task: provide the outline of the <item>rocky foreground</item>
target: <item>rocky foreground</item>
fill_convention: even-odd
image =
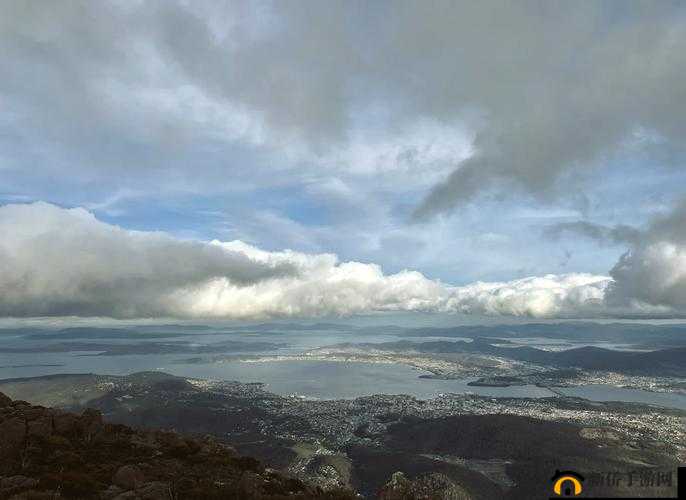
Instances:
[[[354,498],[353,494],[344,490],[324,491],[264,467],[255,459],[238,455],[234,449],[209,437],[199,439],[186,437],[172,432],[135,430],[127,426],[105,423],[97,410],[87,410],[79,415],[11,399],[0,392],[0,499],[45,499],[62,498],[135,499],[158,500],[230,498],[253,499],[311,499],[341,499]]]

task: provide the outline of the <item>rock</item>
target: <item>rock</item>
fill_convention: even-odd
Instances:
[[[27,477],[22,475],[14,475],[16,476],[6,477],[0,480],[0,489],[31,488],[37,485],[38,481],[32,478]]]
[[[2,440],[0,441],[0,445],[4,448],[13,448],[23,443],[26,436],[26,424],[23,419],[16,417],[12,417],[0,423],[0,436],[2,436]]]
[[[53,414],[53,424],[55,432],[59,434],[67,435],[75,433],[78,428],[78,424],[79,418],[73,414],[56,411]]]
[[[81,418],[89,423],[93,423],[101,425],[103,424],[103,420],[102,413],[98,410],[90,408],[87,408],[82,414]]]
[[[379,494],[379,500],[403,500],[409,497],[411,483],[402,472],[394,472],[389,481],[382,489]]]
[[[113,477],[113,483],[125,490],[131,490],[136,488],[144,482],[144,475],[136,465],[126,465],[119,468]]]
[[[135,491],[131,490],[132,491],[126,491],[116,496],[113,500],[138,500],[139,498]]]
[[[42,417],[47,413],[47,409],[39,406],[35,406],[33,407],[25,407],[21,409],[21,414],[26,421],[31,421],[36,420]]]
[[[431,473],[420,476],[411,481],[401,472],[396,472],[392,476],[390,481],[384,486],[379,494],[379,500],[421,500],[425,499],[438,500],[470,500],[473,498],[462,487],[443,474],[439,473]]]
[[[262,478],[258,475],[251,472],[245,472],[239,481],[238,485],[238,489],[244,497],[249,498],[257,498],[261,491],[263,482]]]
[[[123,493],[125,491],[121,488],[113,484],[108,487],[108,489],[103,492],[102,492],[101,496],[103,500],[111,500]]]
[[[84,437],[89,440],[93,438],[104,426],[103,418],[101,412],[97,410],[88,408],[84,411],[80,419],[81,431]]]
[[[169,484],[162,482],[151,482],[141,485],[136,491],[137,495],[143,500],[171,500]]]
[[[183,477],[175,483],[176,487],[179,491],[182,491],[191,490],[196,487],[196,481],[191,478],[187,477]]]
[[[28,435],[31,437],[36,437],[45,438],[49,437],[52,433],[52,417],[45,417],[28,422]]]
[[[54,491],[50,490],[46,490],[40,491],[33,490],[13,495],[8,500],[53,500],[60,497],[58,493]]]
[[[177,434],[178,433],[167,431],[159,431],[156,435],[158,441],[161,445],[165,447],[172,448],[184,447],[185,443],[182,437]]]
[[[352,499],[352,495],[330,494],[309,486],[296,479],[283,476],[277,471],[267,471],[255,458],[241,457],[232,449],[212,439],[200,440],[171,432],[137,430],[118,424],[103,424],[101,413],[89,410],[80,415],[68,414],[59,410],[38,407],[2,398],[0,410],[0,466],[4,477],[0,477],[0,499],[33,500],[59,498],[99,498],[103,500],[168,500],[175,498],[239,498],[249,500],[286,497]]]
[[[11,405],[12,401],[13,400],[4,394],[5,393],[0,392],[0,408],[3,408]]]

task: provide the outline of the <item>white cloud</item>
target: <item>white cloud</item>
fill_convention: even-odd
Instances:
[[[0,313],[4,316],[107,316],[121,318],[147,317],[218,318],[247,319],[263,317],[345,315],[375,311],[408,311],[451,312],[542,317],[592,313],[603,297],[610,278],[583,274],[529,278],[503,283],[478,283],[461,287],[448,286],[412,270],[385,276],[379,265],[356,262],[340,262],[334,254],[308,254],[292,251],[268,252],[242,242],[204,242],[181,240],[162,233],[130,231],[101,222],[83,208],[65,209],[45,203],[0,206],[0,230],[5,236],[0,243]]]
[[[622,256],[611,272],[615,282],[607,298],[607,303],[617,307],[623,307],[640,314],[651,315],[682,315],[686,309],[686,245],[667,240],[657,240],[635,245],[631,250]]]
[[[610,277],[580,273],[560,275],[548,275],[541,277],[531,277],[505,282],[487,283],[479,282],[462,287],[455,288],[448,303],[448,310],[470,314],[528,316],[533,317],[594,316],[603,311],[604,294],[612,281]]]
[[[376,263],[340,262],[336,255],[327,253],[311,254],[292,251],[266,251],[240,241],[225,242],[184,240],[159,232],[130,231],[98,220],[84,208],[67,209],[41,202],[30,204],[9,204],[0,208],[0,317],[76,316],[80,317],[149,318],[159,317],[249,319],[270,317],[348,315],[380,311],[412,311],[534,317],[663,316],[683,316],[686,311],[686,245],[682,223],[686,210],[682,207],[653,223],[612,269],[609,276],[580,273],[523,278],[505,282],[480,282],[454,287],[407,269],[387,276]]]

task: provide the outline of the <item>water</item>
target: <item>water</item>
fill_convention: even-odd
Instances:
[[[686,410],[686,396],[674,393],[662,393],[654,392],[610,386],[602,384],[590,384],[588,385],[557,389],[561,392],[569,396],[578,397],[595,401],[617,401],[641,403],[671,408]]]
[[[218,363],[208,365],[180,366],[177,372],[185,376],[201,378],[227,379],[245,381],[260,381],[266,384],[266,390],[283,395],[295,395],[319,399],[346,399],[377,394],[407,394],[422,399],[432,398],[445,393],[471,393],[496,397],[549,397],[554,395],[550,390],[533,386],[525,386],[505,388],[495,387],[473,387],[466,385],[475,378],[460,380],[443,380],[419,378],[430,373],[399,364],[387,364],[356,362],[313,361],[297,361],[240,362]]]
[[[189,348],[189,352],[169,354],[132,354],[113,356],[93,356],[97,351],[38,353],[0,353],[0,378],[28,377],[59,373],[91,373],[123,375],[139,371],[158,370],[181,376],[266,383],[266,390],[284,395],[294,394],[309,398],[326,399],[352,398],[375,394],[407,394],[423,399],[434,397],[443,393],[470,393],[492,397],[523,397],[530,398],[551,397],[555,395],[547,389],[534,386],[484,387],[466,385],[474,378],[458,380],[442,380],[418,378],[426,372],[399,364],[297,360],[252,362],[234,361],[196,363],[183,361],[193,357],[206,359],[211,353],[195,354]],[[285,348],[268,347],[244,354],[263,356],[299,354],[313,348],[344,342],[384,342],[397,340],[395,336],[382,333],[376,334],[326,330],[301,332],[197,332],[161,339],[147,339],[142,335],[133,339],[101,339],[91,341],[106,344],[124,344],[154,342],[171,344],[181,341],[188,341],[195,345],[209,345],[219,342],[231,341],[285,343]],[[618,388],[606,385],[591,385],[561,390],[565,394],[597,401],[624,401],[644,403],[674,408],[686,409],[686,396]],[[15,347],[31,345],[43,347],[70,340],[50,339],[36,339],[29,341],[16,334],[0,338],[0,347]],[[87,338],[77,342],[90,342]],[[239,349],[231,354],[240,354]]]

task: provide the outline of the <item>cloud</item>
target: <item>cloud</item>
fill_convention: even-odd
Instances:
[[[609,291],[607,301],[610,305],[648,311],[655,310],[659,313],[683,315],[686,311],[686,199],[676,205],[672,211],[653,220],[649,226],[641,232],[640,237],[619,260],[610,272],[615,284]]]
[[[147,318],[161,317],[247,319],[271,317],[309,317],[358,314],[381,311],[410,311],[534,317],[682,317],[686,315],[686,201],[642,230],[607,276],[582,273],[530,277],[502,282],[477,282],[458,287],[430,279],[416,271],[407,270],[387,275],[374,263],[340,262],[335,254],[312,254],[290,251],[266,251],[238,240],[232,242],[183,240],[158,232],[131,231],[100,221],[83,208],[68,209],[41,202],[29,204],[1,205],[0,211],[0,309],[0,317],[77,316],[82,317]]]
[[[686,198],[679,202],[666,213],[656,217],[642,228],[624,225],[608,226],[582,221],[555,224],[545,228],[544,233],[554,239],[559,239],[563,233],[573,233],[592,239],[601,244],[623,244],[628,247],[609,271],[610,278],[603,290],[602,313],[608,315],[656,317],[686,317]]]
[[[479,282],[461,287],[454,288],[446,309],[467,314],[525,316],[538,318],[553,317],[591,317],[605,314],[604,303],[605,293],[612,280],[608,277],[579,273],[560,275],[548,275],[540,277],[529,277],[507,282],[485,283]]]
[[[182,192],[200,198],[197,207],[218,209],[232,235],[273,247],[294,246],[314,253],[334,248],[347,259],[363,257],[399,268],[410,265],[457,280],[547,273],[557,249],[531,240],[512,214],[518,207],[482,204],[463,209],[459,218],[438,218],[421,227],[403,225],[409,214],[422,221],[461,206],[483,193],[529,193],[548,202],[573,191],[567,182],[596,168],[623,150],[644,161],[620,170],[623,175],[596,180],[613,185],[596,196],[623,221],[640,224],[644,212],[627,206],[651,191],[660,205],[678,190],[682,175],[668,170],[661,181],[653,167],[660,163],[678,167],[686,133],[686,9],[682,2],[617,1],[574,3],[557,1],[483,2],[262,2],[247,4],[179,0],[100,3],[84,1],[50,2],[7,2],[0,20],[0,166],[5,200],[51,199],[86,207],[119,220],[135,221],[136,211]],[[683,261],[686,219],[680,209],[640,229],[578,221],[549,226],[546,234],[554,239],[571,232],[598,241],[627,245],[628,251],[606,276],[572,274],[452,287],[411,271],[387,275],[376,265],[339,261],[334,255],[270,252],[218,242],[185,241],[160,233],[132,232],[99,221],[86,211],[42,204],[1,207],[0,315],[217,316],[347,314],[375,310],[415,310],[534,315],[685,314]],[[616,256],[610,244],[585,264],[601,273]],[[182,208],[148,213],[161,225],[193,204],[181,199]],[[545,217],[569,219],[546,203]],[[163,227],[192,231],[170,222]],[[510,240],[486,238],[490,232]]]
[[[155,182],[163,172],[167,183],[218,189],[229,175],[242,173],[245,183],[268,183],[284,177],[269,175],[275,162],[263,160],[247,173],[242,156],[264,150],[278,153],[279,164],[328,166],[357,175],[402,172],[407,188],[419,177],[421,192],[436,184],[414,213],[421,220],[464,203],[485,190],[522,190],[550,198],[561,193],[553,188],[562,175],[586,171],[638,134],[647,142],[664,141],[663,150],[682,147],[685,132],[686,78],[686,10],[681,2],[516,2],[309,2],[218,3],[214,2],[151,1],[102,4],[90,2],[17,2],[8,4],[0,26],[0,93],[3,98],[4,163],[20,177],[23,164],[38,164],[43,173],[78,172],[80,181],[108,178],[121,186],[132,173],[138,181]],[[455,147],[467,137],[474,142],[470,147]]]
[[[595,224],[587,221],[576,221],[572,222],[563,222],[544,227],[544,235],[555,240],[559,240],[563,234],[568,233],[576,234],[596,241],[603,244],[621,244],[634,243],[639,239],[641,234],[640,230],[634,227],[622,224],[614,226],[608,226],[599,224]]]
[[[547,276],[504,283],[478,283],[462,287],[450,286],[408,270],[386,276],[378,265],[358,262],[340,262],[334,254],[306,254],[292,251],[268,252],[242,242],[204,242],[181,240],[163,233],[131,231],[99,221],[83,208],[67,209],[44,203],[4,205],[0,209],[0,230],[5,236],[0,242],[0,317],[65,316],[131,318],[163,317],[249,319],[267,317],[347,315],[380,311],[416,311],[545,317],[590,311],[601,295],[608,278],[586,275]]]
[[[231,251],[215,244],[179,240],[162,233],[129,231],[97,220],[92,214],[81,208],[67,209],[44,203],[0,206],[0,281],[0,316],[42,316],[57,315],[139,317],[166,315],[175,312],[169,309],[166,297],[180,288],[197,285],[219,277],[230,279],[232,283],[244,285],[273,277],[296,273],[294,267],[284,262],[258,262],[247,257],[244,253]]]
[[[0,231],[5,236],[0,242],[0,317],[76,316],[80,317],[147,318],[163,317],[245,319],[272,317],[309,317],[358,314],[381,311],[414,311],[545,318],[560,317],[669,317],[686,315],[686,201],[647,226],[607,276],[582,273],[530,277],[503,282],[478,282],[461,286],[451,286],[408,269],[388,276],[376,263],[340,262],[335,254],[312,254],[290,251],[266,251],[237,240],[231,242],[182,240],[160,232],[131,231],[100,221],[83,208],[67,209],[41,202],[29,204],[13,204],[0,206]]]
[[[435,14],[451,19],[460,12],[473,27],[455,26],[455,36],[447,38],[457,47],[470,47],[454,58],[460,64],[453,74],[456,91],[442,96],[451,108],[470,102],[484,113],[482,126],[477,128],[474,156],[460,163],[446,180],[435,187],[416,210],[415,217],[421,219],[463,204],[485,190],[523,190],[544,199],[557,198],[567,191],[556,184],[562,177],[581,174],[605,162],[640,136],[645,146],[649,146],[647,135],[658,138],[662,149],[679,148],[686,134],[686,130],[678,115],[684,111],[681,105],[671,109],[669,103],[684,97],[684,88],[675,82],[686,74],[686,64],[678,55],[686,46],[683,5],[635,2],[574,5],[561,3],[518,2],[507,6],[479,3],[470,8],[456,2],[453,9],[436,9]],[[439,94],[430,94],[428,98],[439,99]]]

